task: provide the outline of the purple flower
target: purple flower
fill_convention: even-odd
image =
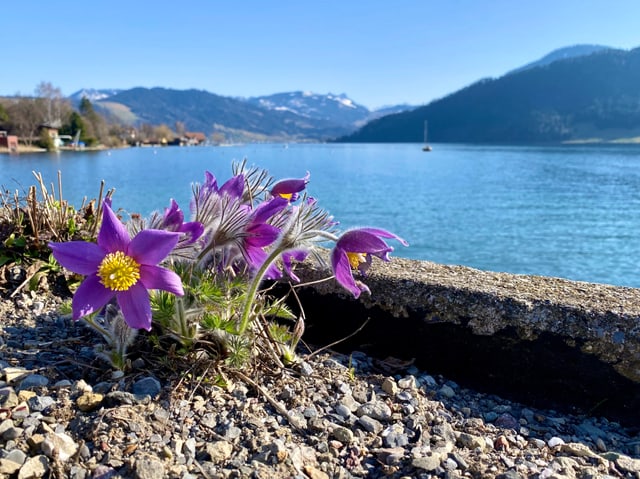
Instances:
[[[277,182],[270,191],[274,197],[281,197],[293,202],[299,197],[298,193],[304,190],[309,181],[310,173],[307,171],[306,177],[299,179],[287,179]]]
[[[204,226],[199,222],[190,222],[184,223],[184,215],[177,203],[174,199],[171,199],[170,208],[165,208],[165,212],[162,221],[161,229],[165,229],[169,231],[184,233],[187,237],[185,240],[184,244],[192,244],[204,233]]]
[[[103,206],[102,224],[96,243],[77,241],[49,244],[55,258],[61,265],[69,270],[87,277],[75,293],[72,303],[73,317],[74,321],[101,309],[115,296],[128,325],[133,328],[150,330],[152,317],[148,289],[161,289],[180,296],[184,294],[180,277],[175,273],[158,265],[175,247],[180,237],[180,233],[151,229],[142,230],[132,239],[107,202]]]
[[[280,229],[273,225],[266,223],[269,219],[281,211],[288,205],[288,201],[283,198],[277,197],[262,203],[252,211],[248,216],[244,234],[242,236],[242,242],[241,249],[249,265],[254,268],[260,267],[268,255],[264,250],[264,247],[268,246],[274,242],[280,234]]]
[[[395,239],[408,246],[407,242],[401,238],[387,231],[373,228],[361,228],[345,232],[338,240],[331,254],[332,267],[337,281],[357,298],[363,292],[370,292],[369,288],[361,282],[354,279],[352,271],[357,269],[364,275],[371,264],[372,256],[376,256],[384,261],[390,261],[388,254],[394,249],[381,238]]]

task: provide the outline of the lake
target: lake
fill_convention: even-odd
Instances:
[[[249,164],[267,168],[275,178],[302,177],[308,171],[312,172],[308,190],[340,223],[342,228],[370,225],[387,229],[410,241],[407,249],[396,243],[394,255],[449,264],[460,264],[486,270],[562,277],[577,280],[640,287],[640,145],[531,147],[479,146],[434,143],[432,152],[423,152],[419,144],[254,144],[228,147],[196,147],[136,148],[95,152],[66,152],[51,154],[0,155],[0,187],[23,190],[34,182],[31,170],[42,172],[47,183],[57,182],[57,170],[62,172],[64,197],[79,207],[83,197],[96,198],[101,180],[115,189],[114,207],[146,215],[155,209],[162,210],[173,196],[186,212],[193,182],[202,182],[207,169],[222,181],[230,177],[232,161],[246,158]]]

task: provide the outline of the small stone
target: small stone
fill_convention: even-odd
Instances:
[[[211,462],[215,464],[220,464],[230,458],[233,451],[233,445],[226,441],[214,441],[214,442],[206,444],[206,452],[209,454]]]
[[[21,402],[11,410],[11,416],[15,419],[23,419],[30,415],[29,405],[25,402]]]
[[[615,461],[616,466],[621,469],[635,475],[637,478],[640,474],[640,459],[631,458],[625,455],[620,454]]]
[[[321,470],[309,465],[308,465],[304,467],[304,472],[308,475],[310,479],[329,479],[329,475],[328,475],[324,472]]]
[[[299,367],[300,371],[300,373],[304,376],[310,376],[313,374],[314,370],[312,366],[308,363],[304,361],[302,362],[301,362]]]
[[[365,415],[363,415],[358,419],[358,423],[367,431],[371,433],[378,434],[383,430],[383,426],[380,422],[375,419]]]
[[[393,448],[402,447],[406,446],[409,442],[409,438],[407,434],[403,432],[402,428],[395,425],[389,428],[388,428],[382,433],[384,445],[389,448]]]
[[[510,429],[517,430],[519,427],[519,422],[510,414],[506,412],[497,417],[494,423],[498,427],[506,429]]]
[[[547,443],[549,447],[553,448],[554,447],[563,445],[565,442],[564,440],[558,437],[554,436],[555,437],[550,438]]]
[[[102,402],[104,398],[102,394],[90,392],[86,392],[76,399],[76,404],[81,411],[85,412],[89,412],[94,410],[98,408]]]
[[[27,457],[27,455],[22,451],[18,449],[14,449],[10,451],[9,451],[5,457],[2,458],[7,460],[12,461],[21,465],[26,461]]]
[[[11,427],[7,429],[2,433],[2,438],[6,441],[12,440],[16,439],[20,437],[24,431],[24,429],[19,427]]]
[[[18,475],[18,479],[35,479],[43,477],[48,473],[49,469],[49,464],[47,458],[43,455],[37,455],[39,456],[32,457],[27,460],[20,469]]]
[[[392,396],[395,396],[398,390],[398,386],[393,378],[388,377],[383,380],[381,387],[383,391]]]
[[[496,476],[496,479],[523,479],[520,473],[513,469],[511,469],[503,473]],[[557,477],[559,476],[554,476]]]
[[[55,404],[55,400],[49,396],[34,396],[27,401],[31,411],[43,411]]]
[[[47,436],[41,445],[41,449],[44,454],[50,458],[54,459],[55,458],[63,462],[67,461],[71,457],[77,453],[78,446],[71,437],[64,433],[52,433]]]
[[[37,396],[37,395],[34,391],[26,390],[20,390],[18,393],[18,398],[22,403],[22,401],[26,402],[33,398]]]
[[[560,451],[574,456],[580,457],[584,457],[599,458],[599,456],[595,453],[587,446],[583,444],[579,443],[568,443],[564,444],[560,444]]]
[[[12,367],[7,367],[2,370],[5,377],[6,383],[12,384],[25,377],[26,377],[30,372],[22,368]]]
[[[494,446],[496,450],[504,451],[508,451],[509,449],[509,443],[505,436],[503,435],[502,435],[498,437],[497,438],[494,443]]]
[[[349,429],[345,427],[340,426],[336,426],[333,428],[332,435],[339,441],[348,444],[352,442],[354,438],[353,432]]]
[[[483,437],[473,435],[468,433],[462,433],[458,436],[457,443],[458,445],[469,449],[474,449],[479,448],[483,451],[486,447],[486,442]]]
[[[363,404],[357,409],[356,414],[358,417],[365,415],[380,421],[386,421],[390,420],[392,416],[392,412],[389,406],[385,402],[379,401],[374,401]]]
[[[21,468],[22,464],[17,463],[11,460],[4,458],[0,458],[0,475],[3,477],[7,477],[17,472]]]
[[[43,387],[48,385],[49,381],[47,377],[37,374],[30,374],[20,381],[19,388],[20,390],[35,388]]]
[[[77,381],[74,388],[76,392],[83,393],[88,392],[92,392],[92,387],[85,382],[85,381],[81,379],[81,380]]]
[[[398,387],[402,389],[414,389],[416,386],[416,378],[412,375],[399,379],[398,383]]]
[[[135,461],[135,475],[136,479],[161,479],[166,477],[163,462],[157,459],[150,457],[143,457]]]
[[[545,441],[542,440],[537,438],[534,438],[530,440],[530,442],[535,448],[540,449],[544,448],[546,445]]]
[[[429,472],[434,470],[439,467],[442,461],[442,457],[439,453],[431,452],[426,455],[421,457],[414,458],[411,463],[414,468],[421,469]]]
[[[4,408],[12,408],[19,404],[19,400],[17,395],[12,387],[8,387],[0,389],[0,406]]]
[[[442,396],[446,398],[452,398],[455,396],[455,392],[451,387],[447,385],[443,385],[438,392]]]
[[[152,377],[147,377],[140,380],[133,384],[132,389],[133,394],[139,396],[149,396],[153,398],[160,394],[161,386],[160,382],[156,379]]]

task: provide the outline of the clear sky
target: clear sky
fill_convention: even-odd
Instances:
[[[226,96],[254,96],[301,90],[333,94],[346,93],[351,99],[370,108],[402,103],[422,105],[485,77],[495,77],[537,59],[558,48],[585,43],[628,49],[640,46],[640,0],[328,0],[324,1],[286,0],[185,0],[181,1],[95,0],[46,2],[23,0],[4,10],[0,32],[0,95],[32,94],[40,81],[50,82],[67,96],[82,88],[131,88],[137,86],[182,89],[195,88]]]

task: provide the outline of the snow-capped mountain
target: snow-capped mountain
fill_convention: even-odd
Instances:
[[[344,94],[319,94],[310,92],[296,91],[249,98],[245,101],[269,110],[287,111],[303,117],[328,121],[337,125],[346,126],[358,125],[367,120],[371,114],[368,108],[356,103]]]
[[[124,90],[119,89],[100,89],[86,88],[77,91],[68,97],[74,102],[80,102],[82,98],[86,98],[93,103],[99,101],[104,100]]]

